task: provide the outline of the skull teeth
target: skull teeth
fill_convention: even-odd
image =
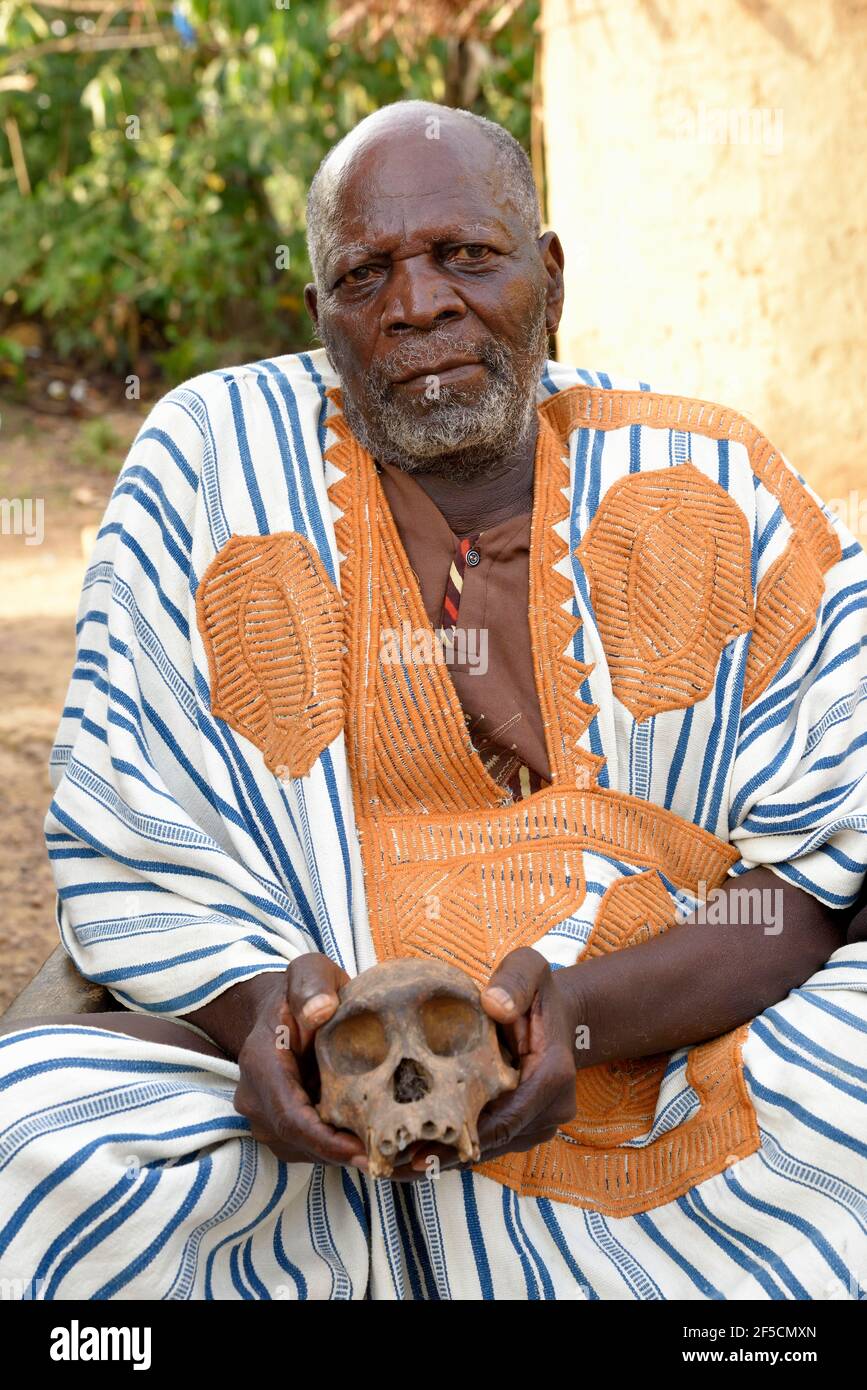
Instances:
[[[463,1162],[471,1161],[476,1162],[480,1159],[480,1149],[477,1137],[470,1129],[469,1125],[464,1123],[458,1144],[458,1154]]]
[[[480,1154],[475,1128],[464,1122],[459,1130],[452,1124],[439,1124],[429,1119],[411,1129],[401,1126],[393,1133],[376,1136],[368,1130],[368,1153],[377,1157],[379,1167],[387,1166],[389,1174],[398,1155],[412,1143],[425,1142],[437,1142],[457,1148],[461,1161],[478,1161]]]

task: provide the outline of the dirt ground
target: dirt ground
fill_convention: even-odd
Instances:
[[[90,547],[120,465],[145,412],[138,404],[102,417],[98,423],[38,414],[0,400],[0,498],[40,498],[44,505],[44,538],[41,544],[27,544],[23,535],[0,533],[0,883],[4,911],[0,927],[0,1012],[14,998],[57,944],[53,881],[44,847],[42,827],[51,794],[48,759],[73,662],[75,614]]]

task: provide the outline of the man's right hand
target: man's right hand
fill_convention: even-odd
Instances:
[[[321,1119],[310,1097],[318,1076],[313,1045],[317,1029],[331,1018],[338,1006],[338,990],[350,979],[344,970],[324,955],[311,953],[292,961],[284,974],[270,974],[257,1003],[255,1017],[237,1056],[241,1077],[234,1096],[235,1109],[249,1120],[253,1138],[267,1146],[281,1161],[351,1165],[366,1171],[367,1161],[362,1141],[350,1132],[333,1128]]]

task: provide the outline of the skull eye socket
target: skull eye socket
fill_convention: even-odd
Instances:
[[[335,1072],[342,1073],[362,1074],[376,1068],[386,1060],[389,1049],[384,1027],[379,1016],[371,1011],[362,1011],[342,1020],[336,1025],[327,1038],[327,1050],[330,1065]]]
[[[479,1010],[470,1000],[456,996],[438,995],[425,1001],[420,1010],[421,1021],[427,1045],[436,1056],[454,1056],[467,1050],[478,1042],[482,1023]]]

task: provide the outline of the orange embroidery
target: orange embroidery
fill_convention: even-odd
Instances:
[[[539,407],[539,430],[536,453],[533,511],[530,546],[529,617],[534,670],[552,781],[581,787],[595,784],[605,759],[582,748],[579,742],[599,707],[583,702],[579,690],[594,665],[576,661],[572,655],[573,640],[582,620],[570,610],[575,609],[574,584],[569,566],[569,545],[558,532],[568,526],[570,482],[567,438],[555,428],[557,395]]]
[[[690,463],[628,477],[610,487],[577,552],[588,575],[592,600],[611,673],[613,691],[638,721],[665,710],[680,709],[704,699],[710,693],[721,653],[731,638],[750,630],[753,621],[749,534],[746,518],[731,497]]]
[[[328,489],[331,500],[341,513],[334,525],[341,558],[340,581],[347,617],[344,678],[347,748],[361,823],[374,811],[379,815],[407,813],[431,814],[456,808],[480,807],[510,801],[510,794],[490,777],[474,753],[460,706],[445,668],[434,663],[395,665],[380,660],[382,631],[399,631],[406,620],[414,631],[430,628],[415,576],[409,566],[369,455],[351,433],[341,413],[328,419],[327,426],[338,438],[324,456],[345,474]],[[335,387],[327,395],[340,400]]]
[[[579,908],[584,896],[583,852],[589,849],[624,857],[695,893],[700,882],[719,884],[739,854],[712,835],[656,805],[597,786],[601,759],[579,745],[596,709],[580,699],[580,688],[590,668],[571,655],[578,618],[562,530],[568,521],[569,472],[559,396],[540,406],[531,543],[530,624],[534,665],[553,784],[514,805],[508,792],[490,778],[469,741],[458,698],[445,668],[434,663],[397,665],[380,657],[381,635],[405,622],[426,633],[430,624],[369,454],[352,435],[340,410],[340,391],[327,392],[337,409],[326,422],[335,439],[325,454],[340,476],[330,486],[347,619],[344,682],[346,745],[365,875],[369,920],[378,959],[425,954],[459,964],[481,984],[507,951],[534,942]],[[579,1141],[567,1130],[550,1145],[479,1168],[508,1186],[605,1211],[643,1210],[667,1200],[711,1171],[720,1172],[730,1154],[756,1147],[757,1135],[747,1132],[752,1109],[739,1081],[739,1056],[730,1039],[697,1068],[708,1073],[698,1122],[682,1137],[682,1127],[646,1151],[618,1149],[602,1134],[595,1149],[582,1143],[591,1093],[576,1124]],[[590,944],[592,949],[614,949],[643,928],[633,917],[648,904],[627,904],[613,890]],[[661,1065],[631,1084],[627,1113],[615,1121],[632,1136],[653,1107],[661,1076]],[[655,925],[661,925],[662,900],[650,889]]]
[[[743,704],[746,709],[761,695],[788,656],[813,629],[824,589],[824,572],[813,553],[809,551],[798,536],[794,536],[760,581],[757,590],[757,616],[746,667]]]
[[[511,1155],[481,1166],[480,1171],[525,1195],[558,1199],[616,1217],[630,1216],[668,1203],[760,1147],[760,1137],[754,1111],[743,1078],[741,1051],[748,1030],[746,1026],[690,1050],[685,1077],[703,1101],[700,1109],[692,1117],[644,1148],[598,1148],[572,1139],[567,1132],[524,1155]],[[517,1171],[523,1158],[523,1171]]]
[[[342,728],[342,600],[312,545],[302,535],[290,532],[266,536],[233,536],[208,566],[196,594],[197,621],[209,662],[212,712],[260,748],[270,771],[302,777]]]
[[[625,1216],[671,1200],[703,1177],[718,1171],[733,1154],[740,1157],[756,1149],[759,1139],[754,1110],[744,1087],[737,1082],[744,1028],[691,1050],[687,1072],[702,1104],[695,1116],[641,1148],[619,1148],[647,1133],[653,1124],[660,1088],[669,1059],[663,1056],[606,1063],[578,1071],[576,1088],[577,1114],[544,1149],[535,1150],[529,1161],[522,1155],[510,1155],[481,1169],[520,1192],[541,1195],[541,1182],[571,1191],[579,1205],[588,1205],[609,1215]],[[652,870],[615,882],[606,892],[582,959],[633,946],[665,930],[672,921],[672,902],[657,872]],[[701,1156],[700,1175],[682,1161],[684,1153]],[[714,871],[720,883],[726,875],[718,861]]]
[[[823,575],[840,559],[841,545],[835,528],[771,443],[741,414],[704,401],[640,391],[612,391],[578,385],[558,394],[550,401],[550,418],[562,436],[581,426],[604,431],[634,424],[686,431],[715,439],[728,439],[745,445],[753,471],[777,500],[793,531],[785,550],[758,585],[754,628],[746,666],[743,708],[748,708],[769,684],[786,659],[813,627],[824,586]]]
[[[357,772],[362,805],[382,815],[414,810],[425,813],[510,803],[510,793],[491,778],[470,743],[463,714],[446,668],[433,663],[390,665],[380,661],[380,642],[383,631],[399,632],[407,620],[412,631],[428,631],[430,627],[416,579],[408,563],[370,456],[351,433],[342,413],[327,420],[337,439],[324,456],[344,475],[329,487],[330,498],[340,513],[335,523],[336,542],[342,556],[340,580],[348,611],[355,620],[348,630],[346,690],[359,693],[359,701],[347,698],[348,750],[358,749]],[[539,561],[531,566],[529,605],[531,643],[552,779],[591,786],[604,760],[578,745],[597,708],[582,701],[579,689],[592,667],[574,660],[570,646],[581,619],[561,610],[574,597],[571,581],[553,567],[569,555],[551,520],[567,520],[569,472],[562,442],[551,429],[545,407],[540,408],[530,549]],[[342,401],[339,388],[327,392],[337,406]],[[372,761],[365,752],[376,744],[378,757]]]
[[[596,922],[580,959],[589,959],[651,939],[672,924],[672,901],[657,872],[651,870],[618,880],[607,889],[600,904]]]
[[[585,894],[581,849],[565,817],[567,797],[543,788],[541,793],[510,806],[468,816],[466,810],[433,817],[370,818],[365,826],[368,872],[368,907],[379,959],[409,955],[430,956],[459,965],[481,985],[508,951],[534,942],[578,908]]]
[[[582,862],[584,849],[625,855],[632,863],[658,866],[682,887],[696,891],[699,882],[718,882],[739,855],[707,832],[637,798],[596,787],[589,789],[547,787],[515,804],[472,815],[460,808],[435,816],[367,816],[362,827],[369,914],[379,960],[406,955],[428,955],[460,965],[481,985],[508,951],[535,942],[579,908],[585,893]],[[666,893],[667,921],[674,913]],[[592,940],[607,929],[600,923]]]

